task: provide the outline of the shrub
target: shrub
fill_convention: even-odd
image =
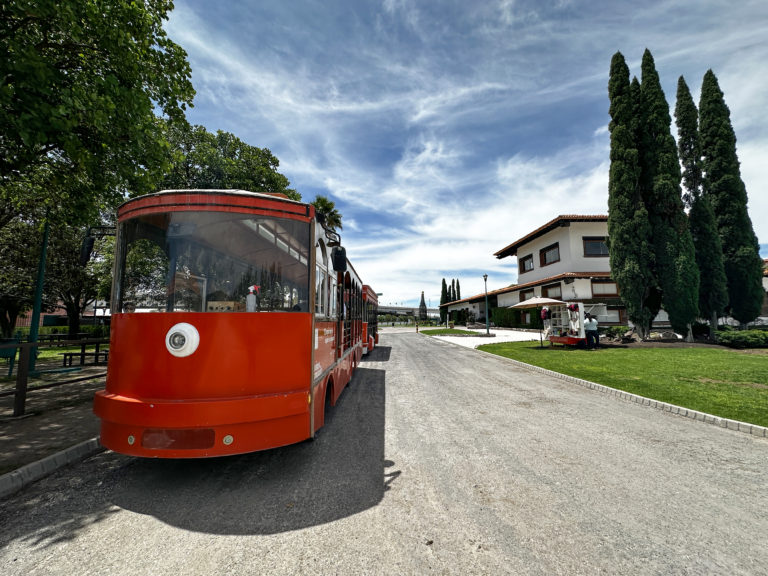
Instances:
[[[609,326],[599,329],[602,336],[609,339],[616,339],[622,337],[626,332],[631,329],[627,326]]]
[[[717,330],[717,339],[720,344],[734,348],[768,348],[768,332],[757,330],[746,330],[742,331],[724,330]]]
[[[491,321],[498,327],[525,328],[541,329],[543,325],[540,315],[540,309],[536,308],[525,311],[530,312],[531,322],[526,324],[522,322],[523,315],[521,309],[499,308],[491,308]]]

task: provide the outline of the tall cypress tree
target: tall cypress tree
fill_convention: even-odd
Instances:
[[[669,316],[670,323],[675,331],[690,335],[690,326],[698,315],[699,274],[696,264],[693,242],[682,202],[680,185],[681,175],[676,143],[671,133],[671,120],[668,103],[663,92],[651,53],[646,48],[642,60],[640,135],[639,143],[641,175],[640,179],[641,193],[647,210],[653,236],[653,249],[655,257],[655,274],[662,293],[662,304]]]
[[[652,319],[658,311],[656,283],[651,272],[653,261],[651,233],[647,212],[640,193],[640,170],[637,140],[640,87],[636,77],[630,85],[628,68],[622,54],[618,51],[612,58],[608,90],[609,92],[611,121],[609,125],[610,137],[609,205],[608,222],[610,264],[612,277],[616,281],[630,321],[636,325],[642,337],[647,336]]]
[[[446,281],[443,277],[442,282],[440,302],[440,320],[443,324],[446,320],[447,313],[447,309],[442,306],[449,301],[448,291]]]
[[[455,279],[452,279],[450,291],[450,295],[451,301],[455,301],[457,300],[456,296]]]
[[[715,213],[724,256],[724,266],[728,284],[729,312],[736,320],[745,323],[755,319],[760,313],[763,298],[762,281],[762,261],[759,255],[759,245],[747,209],[747,192],[740,175],[740,169],[736,151],[736,139],[730,119],[730,113],[715,75],[710,69],[704,76],[699,107],[702,166],[704,174],[703,183],[703,194],[709,198]]]
[[[698,127],[698,113],[685,79],[681,76],[678,83],[675,113],[678,136],[678,149],[683,170],[684,200],[689,207],[689,223],[694,244],[696,261],[700,274],[698,305],[701,316],[710,318],[710,338],[714,338],[718,317],[725,309],[728,302],[727,283],[723,263],[722,245],[717,230],[714,212],[708,197],[703,195],[701,191],[702,182],[701,151]]]
[[[422,290],[420,303],[419,308],[419,319],[426,322],[428,313],[427,312],[427,307],[424,296],[424,292]]]
[[[459,279],[456,279],[456,298],[457,300],[461,300],[461,296]]]

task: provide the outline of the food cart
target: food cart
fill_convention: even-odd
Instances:
[[[542,308],[542,318],[544,325],[544,336],[552,344],[558,344],[576,346],[586,346],[585,319],[584,305],[579,302],[562,302],[557,304],[552,304]]]

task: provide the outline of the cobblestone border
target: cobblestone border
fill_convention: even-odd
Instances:
[[[651,399],[596,383],[560,373],[480,350],[474,349],[480,352],[510,362],[522,368],[544,374],[606,394],[617,397],[622,400],[633,402],[646,406],[723,428],[744,433],[763,438],[768,438],[768,428],[761,426],[725,418]]]
[[[96,437],[61,451],[35,462],[26,465],[13,471],[0,476],[0,498],[3,498],[46,476],[63,467],[98,453],[104,450],[99,441],[99,437]]]

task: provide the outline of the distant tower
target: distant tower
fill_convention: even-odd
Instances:
[[[427,307],[425,301],[424,294],[423,290],[421,294],[421,299],[419,307],[419,318],[422,322],[427,320]]]

